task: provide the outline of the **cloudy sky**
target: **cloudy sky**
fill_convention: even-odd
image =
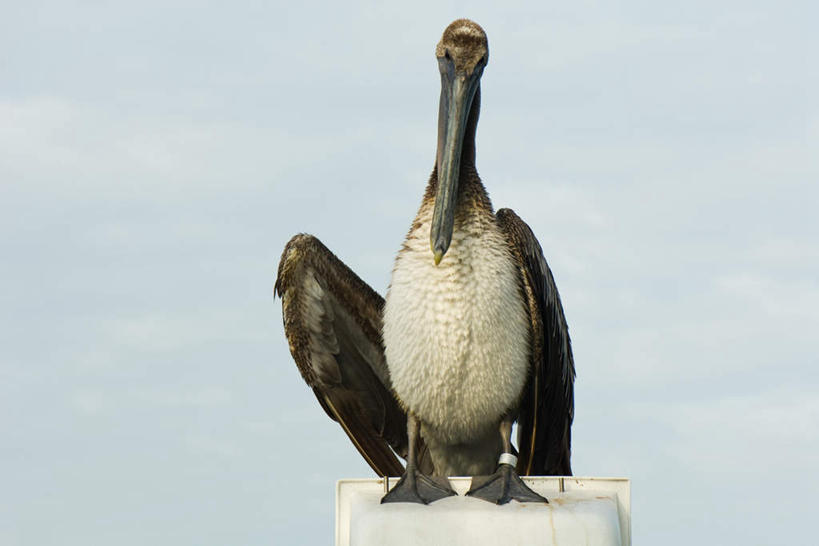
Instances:
[[[415,212],[434,159],[439,77],[433,51],[442,30],[453,18],[469,16],[485,27],[491,43],[478,136],[478,167],[496,205],[514,208],[537,233],[557,279],[570,325],[578,370],[573,466],[577,475],[631,477],[635,544],[803,544],[814,530],[819,444],[819,153],[819,35],[814,31],[819,10],[813,2],[505,2],[503,8],[472,2],[298,4],[294,2],[60,2],[2,2],[0,42],[0,543],[7,545],[167,544],[182,545],[330,543],[335,479],[372,475],[336,424],[329,421],[296,371],[283,336],[279,302],[272,299],[274,272],[283,244],[296,232],[313,232],[383,295],[393,258]]]

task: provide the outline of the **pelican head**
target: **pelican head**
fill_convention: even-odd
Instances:
[[[450,245],[454,226],[454,214],[459,180],[461,156],[466,126],[483,70],[488,60],[488,41],[485,33],[479,25],[467,19],[460,19],[449,24],[435,50],[441,75],[441,89],[438,126],[437,171],[438,179],[430,237],[430,243],[436,265],[440,262]]]

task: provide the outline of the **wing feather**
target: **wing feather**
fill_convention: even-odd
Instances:
[[[532,369],[519,409],[518,420],[519,473],[526,475],[571,475],[571,429],[574,413],[573,389],[575,370],[568,328],[557,288],[551,271],[544,257],[541,247],[528,225],[510,209],[502,209],[497,212],[498,224],[504,232],[520,268],[532,326]]]
[[[406,416],[393,395],[381,339],[383,299],[313,236],[301,234],[292,238],[285,247],[279,266],[275,290],[282,299],[284,327],[291,353],[303,378],[312,389],[327,414],[339,423],[364,458],[378,475],[401,476],[404,468],[395,453],[405,458],[407,449]]]

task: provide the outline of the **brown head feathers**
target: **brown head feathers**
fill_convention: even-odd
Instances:
[[[488,58],[488,41],[485,31],[476,23],[467,19],[459,19],[454,21],[445,29],[441,39],[436,48],[436,57],[443,57],[448,56],[453,59],[457,71],[470,73],[480,61],[486,62]]]

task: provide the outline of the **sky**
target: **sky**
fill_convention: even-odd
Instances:
[[[534,228],[554,273],[569,323],[577,369],[572,468],[578,476],[623,476],[631,478],[634,544],[805,544],[814,531],[819,443],[819,239],[819,93],[817,4],[809,2],[514,2],[315,3],[239,1],[229,3],[1,1],[0,36],[0,541],[5,546],[97,544],[327,544],[333,539],[334,480],[373,475],[339,428],[325,416],[289,355],[272,286],[285,241],[298,232],[313,233],[382,295],[397,251],[414,215],[434,161],[439,78],[433,49],[447,23],[460,16],[475,19],[488,33],[491,54],[483,78],[476,164],[496,207],[511,207]]]

